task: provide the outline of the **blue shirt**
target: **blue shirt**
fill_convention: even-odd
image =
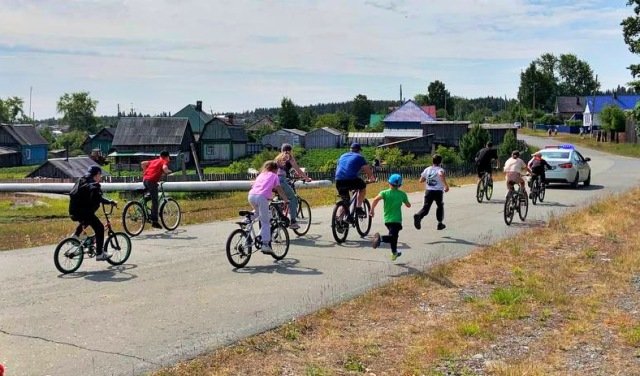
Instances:
[[[335,179],[338,180],[342,180],[358,178],[360,171],[363,166],[367,165],[367,161],[365,159],[361,154],[354,152],[347,152],[342,155],[339,159],[337,165]]]

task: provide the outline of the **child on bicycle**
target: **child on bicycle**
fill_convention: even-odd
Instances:
[[[248,195],[248,200],[254,210],[254,216],[258,216],[261,227],[260,232],[262,245],[261,248],[262,252],[268,254],[272,253],[270,244],[271,236],[271,224],[270,226],[271,213],[269,209],[269,201],[271,200],[273,190],[276,190],[286,205],[289,202],[285,193],[282,188],[277,174],[278,166],[275,161],[271,160],[265,162],[262,167],[261,172],[253,183]]]
[[[540,183],[545,186],[546,182],[546,172],[545,174],[546,169],[553,169],[553,167],[543,158],[541,152],[534,153],[532,158],[527,165],[531,171],[532,177],[529,183],[530,188],[532,183],[536,176],[540,176]]]
[[[74,186],[70,193],[69,212],[71,219],[79,223],[74,233],[74,237],[79,237],[85,227],[91,227],[95,233],[96,243],[96,261],[102,261],[107,260],[110,256],[103,252],[104,240],[104,227],[101,221],[95,214],[101,204],[108,204],[118,206],[116,202],[103,197],[100,185],[102,175],[102,171],[100,167],[94,165],[89,167],[87,174],[79,179]]]
[[[286,194],[290,204],[289,208],[290,224],[289,228],[294,229],[299,229],[300,227],[296,221],[297,219],[298,201],[295,193],[289,185],[287,180],[290,175],[290,170],[293,169],[301,179],[302,179],[306,182],[312,181],[298,165],[292,153],[292,145],[286,143],[281,146],[281,153],[276,156],[274,160],[278,166],[277,174],[279,178],[280,185]]]
[[[376,232],[371,246],[375,249],[383,242],[390,244],[392,254],[390,259],[394,261],[403,254],[397,251],[397,244],[400,230],[402,229],[402,214],[401,210],[403,203],[407,208],[411,207],[407,194],[400,189],[402,182],[402,177],[398,174],[393,174],[388,178],[389,189],[383,190],[373,199],[370,215],[373,218],[375,214],[375,208],[380,200],[384,200],[383,213],[383,217],[385,225],[389,230],[389,234],[385,236],[381,236]]]
[[[524,195],[527,196],[524,179],[521,176],[527,172],[531,172],[530,168],[527,165],[520,157],[520,152],[517,150],[513,150],[511,156],[505,163],[503,170],[505,174],[505,178],[508,190],[507,191],[507,195],[514,189],[514,185],[516,184],[520,185]]]

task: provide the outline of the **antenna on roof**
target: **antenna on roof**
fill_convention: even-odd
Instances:
[[[400,102],[402,105],[403,101],[402,86],[400,83],[400,88],[399,92],[400,96]]]

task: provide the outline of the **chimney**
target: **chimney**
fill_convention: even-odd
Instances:
[[[196,101],[196,111],[201,112],[202,112],[202,101]]]
[[[228,122],[232,125],[234,125],[234,114],[232,113],[228,113],[227,116]]]
[[[579,105],[580,105],[580,98],[578,95],[576,98],[576,104]]]

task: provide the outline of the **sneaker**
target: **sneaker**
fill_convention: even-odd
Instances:
[[[414,225],[416,229],[420,230],[421,228],[421,219],[419,215],[417,214],[415,214],[414,217]]]
[[[162,225],[161,227],[160,223],[156,222],[152,222],[152,227],[158,229],[162,229]]]
[[[292,222],[289,227],[290,229],[295,230],[300,228],[300,227],[296,222]]]
[[[103,251],[103,252],[96,255],[96,261],[104,261],[108,260],[111,256],[106,252]]]
[[[366,214],[365,210],[361,207],[356,207],[355,211],[356,215],[356,216],[361,217],[365,217],[366,215]]]
[[[398,257],[399,257],[403,254],[400,252],[395,252],[397,253],[392,253],[391,258],[392,261],[396,261]]]
[[[372,245],[373,248],[375,249],[379,247],[381,243],[381,238],[380,234],[376,232],[373,236]]]
[[[271,255],[273,255],[273,252],[271,246],[267,244],[263,244],[261,248],[261,252],[264,254]]]
[[[437,228],[437,230],[442,230],[446,228],[446,225],[442,223],[438,223]]]
[[[533,192],[532,192],[530,193],[529,193],[528,197],[529,195],[529,199],[533,199]]]

